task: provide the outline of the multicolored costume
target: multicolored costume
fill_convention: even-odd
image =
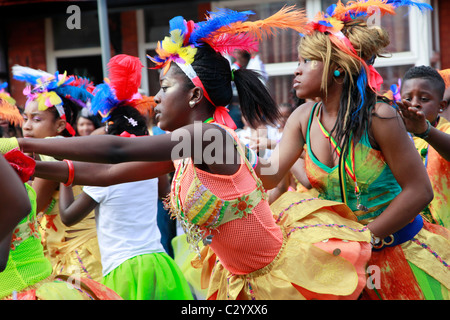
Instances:
[[[419,214],[410,224],[390,237],[384,239],[383,247],[374,249],[369,265],[379,268],[379,280],[371,287],[366,287],[364,294],[365,298],[390,300],[401,299],[449,299],[450,281],[450,233],[445,229],[422,220]],[[354,147],[354,152],[355,173],[361,193],[358,200],[355,194],[355,185],[353,180],[346,174],[346,190],[348,206],[352,209],[360,223],[367,224],[381,214],[393,199],[400,193],[401,189],[383,158],[381,152],[371,148],[367,132]],[[341,199],[341,181],[339,177],[339,166],[331,168],[319,162],[312,152],[309,133],[311,124],[316,114],[317,103],[311,113],[307,131],[306,144],[305,168],[312,187],[319,191],[319,198],[336,201]],[[366,207],[363,211],[357,209],[358,201]]]
[[[46,256],[52,263],[54,275],[64,274],[79,273],[88,278],[96,281],[101,282],[102,278],[102,268],[100,252],[98,244],[97,233],[95,221],[95,215],[93,211],[80,222],[70,227],[64,225],[59,214],[59,192],[58,190],[53,193],[51,203],[39,217],[39,231],[41,232]],[[82,191],[82,186],[73,186],[75,199]]]
[[[122,299],[110,289],[93,280],[82,277],[78,274],[70,276],[68,275],[52,276],[52,266],[49,260],[45,257],[37,222],[36,211],[36,194],[33,188],[26,183],[25,185],[32,207],[32,209],[28,216],[21,221],[13,232],[11,243],[11,248],[6,269],[0,273],[0,298],[7,299],[32,300],[120,300]],[[29,162],[21,152],[15,149],[4,155],[10,162],[14,162],[14,159],[20,159],[19,166]],[[12,160],[8,159],[10,153]]]
[[[434,192],[434,197],[428,207],[424,212],[425,218],[431,222],[445,227],[450,229],[450,210],[449,206],[450,196],[450,162],[444,159],[433,147],[429,145],[427,141],[417,137],[413,137],[414,144],[421,155],[429,176]],[[450,134],[450,123],[445,118],[440,117],[436,126],[437,129],[445,133]]]
[[[188,241],[196,248],[198,242],[203,240],[210,244],[198,252],[202,258],[193,262],[196,268],[202,267],[202,285],[208,288],[207,299],[354,299],[358,297],[365,283],[365,267],[370,255],[370,234],[368,230],[356,222],[356,218],[348,208],[337,202],[302,197],[299,193],[291,192],[294,201],[287,203],[283,197],[269,207],[266,194],[261,182],[246,158],[234,132],[223,126],[233,137],[242,162],[238,171],[230,176],[214,175],[196,168],[189,159],[175,162],[176,169],[169,203],[172,214],[177,217],[186,231]]]
[[[38,213],[38,219],[43,240],[45,254],[51,261],[54,275],[77,273],[96,281],[101,281],[101,269],[100,252],[98,247],[95,222],[93,212],[82,221],[72,227],[68,227],[63,224],[59,215],[58,201],[60,192],[57,190],[53,193],[51,201],[43,213]],[[20,66],[13,66],[13,74],[15,79],[29,83],[34,87],[28,86],[23,90],[29,101],[33,100],[39,102],[39,110],[46,110],[50,108],[56,108],[60,117],[65,119],[62,97],[71,100],[81,107],[86,107],[86,103],[93,98],[93,84],[87,79],[70,76],[57,72],[53,75],[42,71]],[[41,155],[41,161],[56,161],[53,157]],[[66,128],[71,135],[75,135],[75,131],[67,121]],[[75,190],[75,196],[81,193],[81,187],[77,186]]]

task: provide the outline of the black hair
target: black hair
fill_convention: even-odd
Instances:
[[[250,125],[255,127],[260,124],[275,124],[279,118],[280,114],[276,103],[273,99],[268,90],[261,80],[261,76],[255,71],[247,69],[234,70],[234,82],[237,89],[242,115],[247,120]],[[231,103],[233,95],[231,82],[232,80],[231,68],[228,60],[218,53],[207,44],[198,47],[192,66],[195,71],[202,82],[208,94],[215,106],[227,106]],[[214,106],[211,107],[213,111]]]
[[[430,82],[432,86],[438,93],[441,101],[443,97],[445,92],[445,84],[444,80],[437,70],[429,66],[415,66],[410,68],[405,74],[402,80],[402,88],[404,83],[408,80],[413,79],[424,79]]]
[[[93,124],[95,128],[96,129],[102,126],[101,121],[99,114],[95,115],[90,112],[89,109],[85,108],[81,108],[81,109],[78,115],[78,119],[77,120],[80,118],[84,118],[90,120]]]
[[[66,122],[71,125],[74,129],[75,131],[75,126],[79,111],[80,107],[81,106],[69,98],[63,97],[65,96],[60,96],[66,119]],[[55,117],[55,119],[59,119],[61,117],[60,116],[56,108],[57,107],[52,107],[47,109],[54,113]],[[72,134],[65,128],[61,133],[62,136],[67,137],[72,137]]]
[[[106,130],[107,134],[114,135],[120,135],[125,131],[129,133],[138,136],[149,135],[146,120],[142,114],[136,109],[125,102],[120,102],[117,106],[113,108],[110,114],[110,117],[107,122],[107,126]]]

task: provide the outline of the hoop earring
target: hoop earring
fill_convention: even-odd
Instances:
[[[189,104],[190,108],[193,108],[195,105],[196,104],[195,101],[191,100],[190,99]]]
[[[333,74],[335,77],[339,77],[341,74],[342,73],[338,70],[334,70]]]

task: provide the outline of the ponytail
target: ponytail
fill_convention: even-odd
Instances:
[[[252,127],[256,127],[261,124],[275,124],[280,117],[280,113],[276,104],[265,85],[262,83],[260,74],[253,70],[245,69],[241,69],[233,71],[233,77],[229,62],[220,54],[215,52],[209,45],[205,44],[198,48],[192,65],[197,74],[213,102],[217,106],[226,106],[230,104],[233,96],[232,91],[231,82],[233,78],[238,94],[242,115]]]
[[[261,124],[276,124],[280,117],[280,113],[276,103],[273,99],[268,90],[261,80],[262,76],[258,72],[248,69],[239,69],[234,71],[234,81],[238,94],[242,115],[250,125],[250,126],[255,127]]]

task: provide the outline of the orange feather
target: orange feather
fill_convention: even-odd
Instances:
[[[348,1],[347,5],[343,5],[341,1],[338,2],[334,12],[333,16],[341,20],[343,20],[346,13],[350,11],[357,13],[361,12],[374,13],[376,9],[379,9],[382,15],[387,14],[396,15],[394,6],[390,4],[386,4],[386,0],[369,0],[365,2],[355,1]]]
[[[253,22],[252,21],[236,22],[229,26],[225,26],[219,29],[216,34],[227,33],[237,34],[238,33],[249,33],[260,40],[274,33],[275,29],[292,29],[298,32],[303,33],[308,22],[308,20],[304,9],[295,9],[295,6],[284,6],[283,8],[273,15],[266,19]]]
[[[18,109],[16,106],[12,105],[5,100],[4,99],[0,99],[0,118],[8,121],[15,126],[21,126],[23,123],[23,118]]]

